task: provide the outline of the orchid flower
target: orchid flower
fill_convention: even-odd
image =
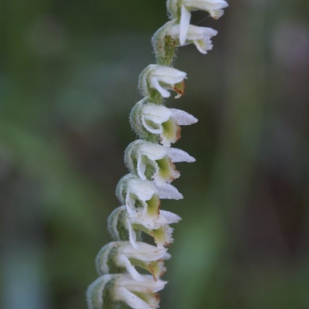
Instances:
[[[158,185],[162,185],[167,182],[169,183],[180,176],[180,173],[175,168],[173,163],[180,162],[194,162],[195,159],[182,150],[174,148],[169,148],[142,140],[136,140],[128,146],[125,152],[125,162],[130,172],[136,174],[143,180],[153,180]]]
[[[138,248],[138,243],[137,241],[141,239],[141,234],[142,232],[147,234],[154,238],[155,243],[160,247],[170,244],[173,242],[172,234],[173,230],[169,225],[178,222],[182,219],[177,215],[168,211],[160,210],[159,216],[153,219],[152,217],[147,216],[147,214],[144,215],[140,213],[132,216],[126,211],[126,206],[122,206],[115,209],[110,216],[108,222],[109,231],[112,236],[114,240],[129,240],[134,248]]]
[[[156,65],[153,64],[146,67],[142,72],[139,79],[139,85],[142,95],[147,96],[151,95],[151,91],[155,90],[160,93],[163,98],[167,98],[170,97],[170,92],[167,90],[174,90],[177,94],[176,98],[179,98],[184,92],[184,79],[186,79],[186,73],[170,67],[166,66]]]
[[[173,199],[178,200],[184,198],[178,191],[175,187],[169,184],[165,184],[161,186],[156,185],[150,181],[142,180],[137,176],[133,174],[128,174],[120,179],[117,185],[116,190],[116,194],[118,198],[121,203],[126,205],[128,213],[131,215],[138,213],[146,214],[154,218],[158,217],[159,213],[160,203],[160,199]]]
[[[199,51],[203,54],[207,54],[207,51],[211,50],[213,46],[211,40],[213,36],[217,35],[217,31],[211,28],[189,25],[188,30],[186,34],[185,40],[181,45],[180,40],[181,29],[180,24],[177,19],[173,19],[160,28],[153,36],[152,41],[156,55],[158,61],[163,61],[161,60],[167,57],[171,60],[169,56],[171,50],[174,51],[178,47],[184,45],[194,44]]]
[[[132,110],[130,117],[131,125],[140,138],[152,141],[160,141],[161,144],[167,147],[179,140],[181,130],[180,125],[190,125],[195,123],[198,121],[195,117],[184,111],[176,109],[169,108],[151,103],[147,103],[147,98],[138,102]]]
[[[183,45],[194,44],[199,51],[203,54],[207,54],[207,51],[211,50],[213,46],[211,40],[213,36],[217,35],[218,32],[212,28],[200,27],[192,25],[189,25],[186,35],[185,40],[181,42],[180,41],[180,35],[182,35],[181,30],[182,30],[180,24],[176,24],[169,28],[166,34],[170,36],[174,39],[179,39],[179,44]]]
[[[163,247],[159,248],[142,242],[137,242],[137,248],[139,249],[134,248],[130,242],[120,241],[116,241],[108,244],[101,249],[97,256],[96,261],[97,270],[99,275],[118,273],[124,269],[136,280],[143,281],[144,277],[136,271],[135,267],[139,267],[147,270],[151,273],[155,280],[157,280],[162,276],[165,271],[163,260],[170,258],[170,254],[167,253],[167,249]]]
[[[216,19],[220,18],[223,14],[223,9],[229,6],[225,0],[167,0],[167,6],[169,11],[172,18],[180,18],[180,27],[179,36],[180,44],[184,46],[189,28],[191,16],[191,11],[200,10],[209,12],[212,18]]]
[[[123,274],[107,274],[100,277],[90,285],[87,291],[87,300],[89,309],[114,308],[114,304],[118,302],[122,302],[134,309],[154,309],[158,307],[159,299],[157,292],[163,289],[166,283],[165,281],[159,280],[155,281],[151,276],[143,275],[143,281],[137,281],[129,275]]]

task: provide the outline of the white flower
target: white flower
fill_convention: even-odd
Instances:
[[[173,148],[169,148],[142,140],[136,140],[128,146],[125,152],[125,162],[131,173],[135,173],[143,180],[153,180],[157,185],[161,185],[166,182],[169,183],[180,176],[180,173],[175,168],[173,162],[193,162],[196,160],[185,152],[179,149]]]
[[[161,186],[157,186],[150,181],[142,180],[137,176],[133,174],[128,174],[120,179],[117,185],[116,190],[116,194],[120,201],[127,206],[127,210],[130,215],[134,215],[136,213],[141,213],[150,217],[157,217],[159,214],[160,202],[160,198],[165,199],[175,199],[177,200],[183,198],[183,197],[174,186],[167,184]]]
[[[186,34],[185,40],[183,44],[181,44],[179,39],[180,35],[180,25],[177,21],[177,19],[174,19],[168,22],[155,33],[152,39],[152,43],[156,54],[157,59],[165,58],[169,52],[170,49],[178,47],[182,45],[194,44],[201,53],[206,54],[208,50],[211,50],[213,46],[211,40],[213,36],[217,35],[217,31],[211,28],[201,27],[190,25]]]
[[[212,28],[200,27],[192,25],[189,25],[188,30],[186,34],[185,41],[181,44],[183,45],[187,45],[193,43],[196,47],[201,53],[206,54],[208,50],[211,50],[213,46],[211,40],[213,36],[217,35],[218,32]],[[178,38],[180,37],[180,33],[181,31],[180,24],[176,24],[171,27],[168,30],[166,34],[170,36],[174,39]]]
[[[156,222],[152,222],[152,225],[157,225],[157,228],[148,228],[144,225],[147,225],[147,220],[140,216],[136,217],[127,218],[126,227],[129,233],[129,239],[133,247],[139,248],[138,244],[136,241],[137,236],[136,235],[136,230],[141,231],[153,237],[154,241],[159,248],[170,245],[173,241],[172,235],[173,229],[167,224],[161,225],[163,224],[156,224],[159,220]],[[161,214],[162,210],[160,213]]]
[[[227,7],[228,3],[224,0],[169,0],[167,3],[168,8],[172,18],[178,18],[180,15],[180,35],[179,37],[181,45],[184,45],[189,27],[191,16],[191,11],[199,10],[208,11],[212,18],[216,19],[220,18],[223,14],[223,9]]]
[[[147,275],[143,275],[143,281],[135,281],[130,275],[122,274],[113,275],[107,274],[100,277],[90,285],[87,291],[87,300],[89,309],[102,309],[104,304],[104,308],[114,308],[113,304],[116,302],[123,302],[134,309],[154,309],[158,308],[159,302],[159,298],[156,292],[162,290],[167,282],[160,280],[154,281],[152,277]]]
[[[160,248],[141,242],[137,242],[138,249],[134,248],[130,242],[122,241],[112,242],[103,247],[98,254],[96,260],[96,267],[99,274],[100,275],[111,273],[118,273],[122,272],[122,268],[125,268],[128,273],[136,280],[143,281],[145,278],[136,271],[135,266],[137,266],[147,270],[152,274],[154,280],[158,280],[165,272],[164,264],[163,260],[170,258],[170,254],[168,254],[166,248]]]
[[[148,65],[142,72],[139,79],[139,86],[141,90],[143,96],[150,96],[152,90],[157,90],[164,99],[170,97],[170,94],[168,90],[174,90],[177,94],[176,98],[179,98],[184,92],[184,80],[186,77],[186,73],[170,67],[158,65]]]
[[[130,117],[132,128],[138,134],[140,138],[153,141],[160,141],[160,143],[166,147],[170,147],[171,143],[175,143],[180,137],[180,125],[190,125],[196,123],[198,120],[193,116],[186,112],[181,110],[168,108],[164,106],[151,103],[147,103],[147,99],[143,99],[136,104],[132,110]]]
[[[160,247],[167,245],[173,242],[172,235],[173,229],[168,225],[179,222],[182,219],[177,215],[168,211],[160,210],[160,215],[156,218],[151,218],[141,213],[137,213],[133,216],[130,216],[126,210],[126,206],[122,206],[115,209],[109,217],[108,220],[108,225],[109,231],[114,239],[119,240],[129,240],[134,248],[138,248],[138,244],[137,242],[140,238],[140,232],[144,232],[153,237],[156,244]]]

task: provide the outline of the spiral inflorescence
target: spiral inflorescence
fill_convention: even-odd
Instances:
[[[187,74],[172,67],[176,49],[181,46],[192,44],[203,54],[212,49],[211,39],[218,32],[210,28],[194,26],[190,24],[191,11],[200,10],[207,11],[215,20],[223,15],[223,8],[228,6],[225,0],[167,0],[167,7],[170,20],[154,34],[152,41],[157,63],[148,65],[142,72],[139,79],[139,88],[143,98],[133,108],[130,115],[131,126],[139,138],[130,144],[125,151],[125,164],[130,172],[119,180],[116,190],[116,194],[122,206],[115,209],[108,219],[108,228],[113,241],[102,248],[96,259],[96,268],[100,277],[89,286],[87,293],[88,309],[117,309],[127,306],[136,309],[156,309],[159,305],[159,297],[157,293],[167,283],[159,278],[165,273],[164,261],[170,257],[166,247],[173,242],[171,224],[176,223],[181,219],[178,215],[161,209],[161,199],[181,199],[182,195],[170,183],[181,175],[176,169],[174,163],[181,162],[192,162],[196,160],[183,150],[171,147],[180,137],[181,126],[196,123],[198,119],[184,111],[165,107],[165,99],[170,97],[170,91],[176,91],[176,99],[184,94],[184,84]],[[153,244],[148,244],[142,241],[142,234],[149,234],[153,239]],[[145,274],[145,270],[150,273]]]

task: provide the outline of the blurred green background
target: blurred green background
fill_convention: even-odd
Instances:
[[[221,20],[214,21],[202,12],[194,12],[192,22],[197,25],[213,27],[220,32],[213,40],[214,48],[207,56],[200,55],[193,46],[180,48],[175,67],[188,73],[186,95],[178,100],[168,99],[167,106],[185,110],[199,118],[197,125],[182,128],[182,139],[174,146],[187,151],[198,160],[195,164],[177,164],[183,176],[173,183],[186,198],[180,201],[163,201],[162,208],[175,212],[184,219],[175,226],[175,242],[170,248],[173,258],[167,262],[168,270],[164,279],[170,282],[162,293],[161,308],[194,309],[309,309],[309,143],[309,2],[305,0],[289,1],[239,0],[232,2]],[[128,113],[140,98],[137,88],[138,75],[145,66],[154,61],[150,43],[151,36],[167,19],[164,0],[99,1],[37,0],[1,0],[0,23],[0,162],[1,290],[0,309],[86,309],[85,290],[96,277],[94,258],[101,247],[110,241],[106,225],[107,216],[119,203],[114,194],[117,181],[127,172],[123,163],[123,150],[135,138],[128,121]]]

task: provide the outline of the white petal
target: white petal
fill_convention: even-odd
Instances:
[[[186,40],[187,32],[190,24],[191,14],[185,7],[184,4],[181,8],[181,13],[179,37],[180,45],[184,45]]]
[[[123,206],[119,207],[114,210],[113,211],[108,218],[108,229],[113,238],[118,240],[119,239],[119,235],[118,228],[117,228],[119,216],[123,211],[126,207],[127,206]]]
[[[154,128],[149,124],[148,124],[146,120],[147,120],[146,117],[143,117],[142,120],[143,125],[146,129],[148,131],[151,133],[156,134],[161,134],[163,132],[163,128],[162,125],[159,125],[159,128]]]
[[[123,287],[116,287],[115,290],[115,300],[122,301],[126,303],[126,304],[134,309],[153,309],[145,302],[140,298]]]
[[[141,144],[140,151],[141,153],[146,156],[151,160],[153,161],[155,160],[159,160],[166,156],[166,148],[165,148],[160,145],[152,143],[146,142],[144,142],[142,146]]]
[[[156,77],[150,77],[150,83],[151,87],[156,89],[161,95],[163,98],[167,98],[171,96],[170,95],[169,91],[168,91],[162,87],[161,86],[158,81],[158,78]]]
[[[146,180],[145,172],[146,170],[146,166],[142,159],[142,158],[141,154],[137,160],[137,167],[138,175],[142,180]]]
[[[171,254],[170,254],[167,252],[166,252],[163,258],[165,260],[170,259],[171,258]]]
[[[207,48],[207,47],[205,43],[204,41],[202,45],[201,42],[201,40],[196,40],[195,39],[194,44],[200,53],[201,52],[203,54],[207,54],[207,50],[209,50],[213,47],[211,45],[211,48]]]
[[[164,199],[173,199],[178,200],[183,198],[182,194],[173,186],[169,184],[165,184],[162,186],[157,186],[159,197],[159,198]]]
[[[104,246],[99,252],[97,256],[95,261],[96,267],[97,270],[100,275],[106,274],[109,272],[108,261],[110,250],[112,250],[114,248],[114,244],[113,242]]]
[[[187,39],[194,40],[200,39],[204,37],[206,37],[210,38],[216,35],[217,35],[218,32],[212,28],[195,26],[190,24],[187,35]]]
[[[135,292],[148,293],[150,292],[155,293],[163,289],[165,285],[167,282],[160,280],[154,281],[152,276],[150,275],[143,275],[144,279],[144,282],[137,281],[133,280],[131,276],[127,275],[121,275],[118,281],[121,286],[127,287],[130,291]]]
[[[226,1],[222,0],[184,0],[183,3],[184,5],[194,9],[196,10],[197,9],[206,11],[217,10],[222,9],[228,6],[228,4]]]
[[[171,26],[168,29],[166,34],[175,38],[179,38],[180,26],[179,24],[175,24]]]
[[[131,196],[133,195],[131,195],[129,190],[128,189],[126,197],[126,201],[127,211],[132,215],[134,212],[134,207],[136,199]]]
[[[221,9],[217,9],[219,10],[213,10],[209,11],[210,14],[212,18],[217,19],[219,19],[224,13],[225,12]]]
[[[157,124],[162,124],[162,123],[167,121],[171,116],[171,114],[170,109],[164,106],[160,106],[150,103],[143,108],[143,114],[145,118],[146,119],[151,121]]]
[[[130,242],[134,248],[138,249],[138,244],[136,242],[136,234],[132,226],[130,221],[129,220],[128,218],[127,221],[126,219],[127,227],[129,234],[129,238]]]
[[[156,189],[154,185],[149,181],[139,180],[141,179],[135,178],[137,179],[132,179],[130,180],[128,185],[129,189],[128,190],[139,198],[139,200],[144,201],[150,200],[155,193],[156,193]]]
[[[107,274],[102,276],[97,279],[89,286],[86,294],[87,296],[87,301],[88,307],[89,309],[93,309],[102,308],[103,304],[103,291],[105,287],[106,284],[116,276]]]
[[[146,216],[131,216],[127,219],[132,223],[129,224],[138,224],[143,226],[147,228],[148,229],[157,229],[161,227],[162,225],[166,225],[179,222],[181,219],[179,216],[171,212],[163,210],[160,210],[160,212],[159,217],[158,217],[154,219],[153,218],[149,218]],[[136,240],[136,236],[135,235],[134,240]],[[134,246],[137,246],[136,242]],[[130,240],[131,242],[131,237]]]
[[[172,116],[176,121],[178,125],[190,125],[195,123],[199,120],[192,115],[184,111],[176,109],[170,109]]]
[[[159,81],[163,82],[167,84],[171,85],[179,83],[185,79],[187,74],[184,72],[171,67],[158,65],[156,67],[151,74],[153,76],[157,77]]]
[[[149,74],[151,74],[151,71],[157,66],[155,65],[148,65],[141,73],[139,77],[139,87],[143,95],[145,96],[149,95],[148,91],[148,82]]]
[[[155,246],[142,242],[137,242],[138,246],[138,249],[132,248],[132,246],[128,244],[129,245],[122,246],[122,248],[120,248],[121,252],[129,258],[132,258],[147,262],[151,261],[155,261],[161,259],[166,255],[167,249],[165,248],[158,248]]]
[[[170,158],[171,158],[172,162],[187,162],[192,163],[190,162],[195,162],[196,160],[186,152],[182,150],[175,148],[167,148],[167,153]]]
[[[134,279],[138,281],[144,281],[144,277],[137,272],[135,268],[131,263],[129,259],[123,254],[119,255],[118,254],[117,261],[118,262],[117,264],[122,267],[125,267],[127,271],[133,278]]]
[[[168,211],[162,210],[160,210],[160,215],[158,219],[159,220],[164,218],[164,222],[168,223],[166,224],[171,224],[179,222],[182,219],[178,215]]]

